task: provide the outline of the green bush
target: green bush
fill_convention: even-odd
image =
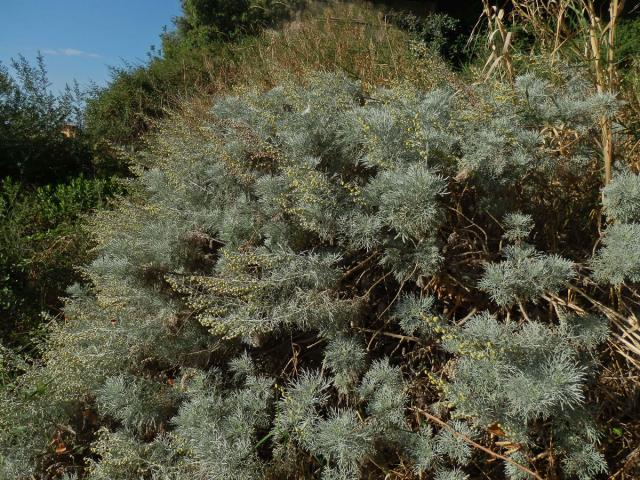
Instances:
[[[455,18],[443,13],[435,13],[422,17],[402,11],[391,11],[388,15],[389,20],[400,28],[409,32],[415,40],[425,45],[430,52],[441,57],[455,67],[461,67],[471,60],[472,54],[465,46],[468,34],[460,25],[460,21]]]
[[[30,341],[29,337],[42,322],[40,315],[44,312],[56,312],[60,306],[59,298],[69,284],[78,279],[74,266],[79,261],[87,261],[89,257],[87,250],[91,242],[82,229],[80,221],[82,216],[106,204],[107,198],[120,189],[113,181],[99,179],[89,180],[79,176],[68,182],[34,188],[23,185],[8,178],[0,182],[0,276],[2,283],[0,290],[0,315],[1,319],[0,340],[5,344],[26,346]]]
[[[245,35],[257,34],[260,29],[272,26],[291,17],[292,13],[304,5],[306,0],[183,0],[182,3],[183,15],[176,19],[177,32],[175,34],[179,39],[194,47],[205,48],[211,48],[217,41],[228,40]]]
[[[519,77],[514,85],[476,85],[456,94],[447,89],[424,92],[402,87],[364,92],[359,83],[326,73],[309,78],[304,85],[285,84],[266,93],[249,91],[219,99],[197,126],[177,118],[164,124],[140,164],[139,177],[116,209],[98,213],[91,223],[96,258],[82,269],[87,282],[69,289],[64,322],[54,326],[41,362],[0,392],[0,470],[5,478],[25,478],[45,471],[91,479],[298,478],[348,479],[427,475],[440,479],[463,479],[478,471],[478,454],[471,442],[501,441],[491,447],[511,456],[511,463],[482,462],[484,477],[528,478],[524,469],[539,471],[539,479],[560,474],[587,479],[606,471],[591,389],[597,369],[596,348],[607,338],[608,324],[588,302],[574,312],[556,299],[583,277],[597,232],[587,213],[600,202],[599,177],[592,139],[600,117],[617,108],[611,96],[594,93],[578,78],[554,85],[531,76]],[[615,218],[635,212],[635,205],[618,206],[616,186],[605,191]],[[571,140],[559,148],[558,128]]]

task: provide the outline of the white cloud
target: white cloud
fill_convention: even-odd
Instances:
[[[87,52],[80,50],[72,48],[64,48],[60,49],[45,49],[41,52],[46,55],[48,55],[74,57],[97,58],[101,58],[100,54]]]
[[[60,51],[62,55],[67,56],[79,56],[83,55],[84,52],[80,50],[68,48],[64,49],[61,49]]]

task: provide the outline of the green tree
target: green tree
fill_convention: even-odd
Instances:
[[[68,86],[59,96],[51,92],[43,57],[39,55],[34,66],[21,56],[11,64],[16,76],[14,78],[7,67],[0,65],[0,177],[8,176],[24,182],[41,184],[67,179],[82,173],[86,175],[93,173],[92,157],[93,153],[90,143],[82,131],[82,105],[83,95],[76,84],[74,88]],[[62,133],[66,128],[70,132],[66,135]]]
[[[254,34],[263,28],[268,27],[288,18],[295,9],[303,5],[305,0],[289,0],[285,1],[273,0],[182,0],[183,16],[176,18],[177,36],[191,45],[205,48],[210,47],[220,40],[228,40],[239,36]]]

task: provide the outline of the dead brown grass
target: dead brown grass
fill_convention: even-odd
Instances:
[[[317,6],[309,11],[306,16],[291,23],[280,31],[268,31],[248,45],[238,46],[235,52],[238,62],[231,70],[242,83],[248,81],[270,86],[292,76],[299,77],[306,75],[309,71],[343,71],[362,81],[365,86],[387,85],[402,81],[425,87],[434,86],[428,84],[453,77],[443,62],[432,56],[417,57],[411,50],[411,41],[408,34],[389,24],[381,11],[365,5],[343,4],[334,4],[328,7]],[[428,70],[431,74],[425,75]]]
[[[442,59],[416,50],[420,48],[412,42],[409,34],[390,24],[387,20],[383,11],[365,3],[316,2],[295,19],[277,30],[267,30],[255,37],[247,38],[239,42],[222,46],[220,50],[204,59],[208,74],[207,82],[197,88],[206,95],[227,91],[234,88],[250,86],[267,89],[285,81],[304,78],[310,71],[341,71],[362,81],[365,88],[400,83],[408,83],[424,89],[446,82],[459,82]]]

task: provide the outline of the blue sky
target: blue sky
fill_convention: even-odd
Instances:
[[[30,60],[34,60],[39,49],[44,55],[53,91],[61,90],[65,84],[77,79],[82,86],[92,80],[101,85],[105,85],[109,78],[109,65],[122,66],[123,62],[140,63],[145,61],[151,45],[160,46],[159,36],[163,27],[173,28],[172,18],[180,13],[180,0],[0,0],[0,62],[8,66],[10,58],[21,54]]]

